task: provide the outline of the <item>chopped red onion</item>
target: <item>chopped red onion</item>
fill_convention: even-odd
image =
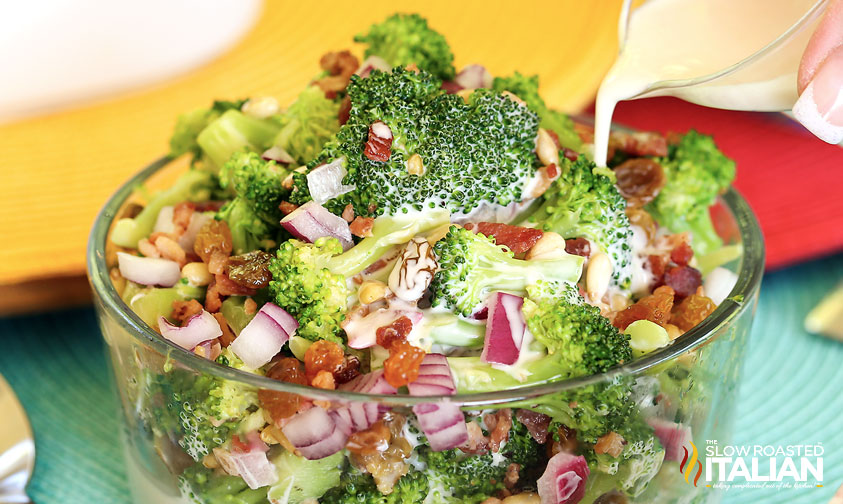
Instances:
[[[172,206],[163,206],[159,212],[153,229],[153,233],[158,232],[170,234],[174,232],[175,226],[173,221],[174,207]]]
[[[388,325],[403,316],[407,317],[413,325],[417,324],[423,317],[423,313],[416,309],[409,307],[397,307],[395,305],[385,308],[381,308],[359,319],[350,320],[343,325],[348,341],[348,346],[355,349],[362,349],[371,347],[377,344],[377,337],[376,332],[378,328]]]
[[[318,406],[296,414],[282,428],[282,432],[296,449],[308,460],[320,459],[331,455],[343,449],[351,432],[351,424],[347,421],[345,416],[334,412],[330,413]]]
[[[490,73],[486,70],[484,66],[477,64],[472,64],[463,68],[456,76],[454,81],[464,89],[490,88],[492,87],[493,79]]]
[[[315,201],[309,201],[283,218],[280,222],[283,227],[297,238],[312,243],[323,237],[333,237],[339,239],[344,251],[354,246],[348,223],[342,218],[330,212]]]
[[[155,286],[170,287],[174,285],[180,280],[181,274],[181,270],[177,262],[159,258],[145,257],[141,257],[122,252],[117,252],[119,270],[122,276],[126,279],[142,285]]]
[[[463,87],[454,81],[443,81],[441,85],[441,89],[442,89],[448,94],[455,94],[463,89]]]
[[[280,350],[294,333],[299,324],[286,311],[271,303],[266,303],[232,343],[229,347],[244,363],[249,369],[258,369],[270,361]]]
[[[278,146],[274,146],[264,151],[261,157],[267,161],[274,161],[280,164],[288,165],[296,162],[294,158],[282,148]]]
[[[487,306],[489,307],[484,345],[481,357],[482,362],[512,365],[518,361],[526,328],[526,324],[521,309],[523,305],[523,298],[511,294],[500,292],[493,292]]]
[[[645,421],[654,429],[655,435],[660,441],[665,450],[665,461],[681,461],[685,454],[684,448],[691,445],[692,437],[691,427],[658,418],[650,418]]]
[[[313,201],[322,204],[352,190],[356,187],[352,185],[344,185],[342,182],[347,173],[344,166],[345,160],[343,156],[329,163],[321,165],[308,172],[306,176],[309,191]]]
[[[463,414],[458,405],[453,403],[442,402],[438,403],[426,403],[414,406],[413,411],[416,415],[420,427],[427,437],[431,448],[435,451],[447,450],[463,444],[468,440],[468,433]],[[453,395],[456,391],[447,358],[443,355],[434,353],[425,355],[419,370],[419,378],[408,385],[409,393],[414,396],[439,395]]]
[[[191,350],[197,346],[205,342],[216,338],[222,335],[222,331],[216,319],[208,312],[204,310],[188,319],[182,327],[171,324],[165,317],[159,317],[159,330],[164,338],[186,349]]]
[[[583,456],[576,456],[563,451],[552,457],[548,462],[545,472],[537,482],[539,496],[542,504],[576,504],[582,499],[585,493],[587,479],[590,473],[586,460]]]
[[[237,451],[230,452],[216,447],[213,451],[215,457],[225,472],[231,475],[241,477],[248,486],[253,490],[276,483],[278,478],[274,465],[268,460],[266,452],[259,450],[245,451],[247,452]]]
[[[199,211],[194,211],[191,216],[188,226],[183,234],[178,239],[179,245],[185,250],[190,251],[194,250],[195,239],[202,227],[208,222],[213,219],[213,216]]]

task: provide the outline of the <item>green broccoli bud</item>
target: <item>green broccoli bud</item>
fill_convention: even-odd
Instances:
[[[524,188],[535,175],[535,141],[538,129],[537,118],[529,109],[491,90],[475,90],[468,105],[458,96],[444,94],[436,80],[426,72],[414,72],[396,68],[390,73],[375,71],[366,79],[353,77],[348,89],[352,105],[348,121],[314,161],[310,163],[310,168],[344,158],[347,174],[342,181],[354,189],[322,204],[337,215],[350,203],[358,216],[395,215],[412,210],[446,208],[454,214],[467,214],[485,203],[504,206],[521,201]],[[386,161],[372,161],[364,155],[370,125],[380,120],[389,127],[393,136],[390,158]],[[310,199],[306,177],[300,174],[295,176],[291,201],[300,205]],[[408,171],[408,161],[415,153],[422,159],[423,173],[415,174]]]
[[[163,207],[177,204],[186,201],[198,202],[208,200],[217,185],[215,178],[211,173],[196,169],[191,169],[176,180],[172,186],[157,193],[152,197],[140,213],[133,218],[122,218],[116,222],[110,236],[112,242],[119,246],[130,248],[136,248],[139,241],[147,236],[152,232],[159,213]]]
[[[279,228],[271,225],[257,215],[251,202],[240,197],[236,197],[221,208],[216,215],[217,220],[226,221],[232,236],[232,243],[234,254],[242,254],[255,250],[269,250],[276,245],[279,232]]]
[[[621,363],[631,360],[632,354],[628,336],[619,332],[608,319],[600,314],[599,308],[585,303],[581,297],[574,304],[567,300],[573,298],[573,285],[557,299],[546,297],[534,298],[531,286],[527,288],[529,298],[524,300],[522,311],[528,328],[535,339],[547,348],[548,354],[568,370],[566,377],[575,377],[603,372]],[[545,288],[540,286],[541,295],[545,295]]]
[[[181,115],[179,117],[170,140],[170,157],[177,157],[186,153],[192,153],[195,159],[201,156],[201,150],[197,144],[196,139],[200,132],[227,110],[239,110],[246,100],[238,100],[234,101],[214,101],[211,108],[199,108]]]
[[[529,217],[530,221],[546,231],[553,231],[567,238],[585,237],[597,245],[600,249],[608,254],[613,266],[613,283],[623,288],[629,287],[631,280],[631,245],[632,229],[626,213],[626,201],[620,194],[617,188],[609,178],[594,172],[595,164],[581,155],[574,163],[560,155],[561,163],[561,175],[544,194],[541,206]]]
[[[299,96],[296,101],[281,115],[281,129],[273,143],[283,149],[295,159],[301,166],[307,164],[317,156],[325,144],[340,128],[338,120],[339,104],[326,98],[324,93],[318,86],[308,86]]]
[[[539,281],[576,282],[580,277],[583,261],[582,257],[574,255],[565,255],[562,259],[525,261],[514,258],[511,251],[507,251],[496,245],[494,239],[454,226],[445,237],[437,242],[434,248],[440,268],[434,276],[431,286],[431,302],[433,306],[443,305],[466,317],[471,315],[494,289],[524,295],[528,286]]]
[[[283,181],[290,172],[275,162],[263,160],[258,154],[242,151],[234,153],[231,157],[223,166],[220,172],[220,186],[224,189],[230,189],[238,196],[248,201],[254,208],[254,213],[268,223],[276,225],[283,215],[279,209],[279,205],[289,192],[281,186]]]
[[[711,252],[723,245],[714,228],[707,209],[715,203],[716,197],[727,189],[735,177],[735,163],[718,150],[711,136],[704,135],[692,130],[682,137],[678,144],[670,146],[668,156],[656,159],[664,168],[666,183],[657,196],[646,208],[660,225],[664,226],[674,233],[689,231],[693,234],[693,247],[696,254],[703,255]]]
[[[364,53],[366,57],[374,55],[381,57],[392,66],[404,66],[415,63],[419,68],[432,74],[441,80],[449,80],[454,78],[453,55],[445,37],[428,26],[427,20],[416,14],[394,14],[381,23],[373,25],[367,34],[360,34],[354,37],[355,42],[369,44]]]
[[[371,474],[361,472],[349,466],[343,473],[339,485],[325,493],[320,501],[333,504],[420,504],[425,501],[428,491],[428,480],[424,472],[412,471],[402,477],[398,480],[390,493],[385,495],[379,490]]]
[[[345,319],[348,292],[345,275],[331,271],[327,266],[331,257],[342,252],[342,247],[336,238],[319,238],[313,245],[296,240],[290,240],[283,243],[277,251],[269,266],[273,279],[268,285],[277,305],[291,314],[300,324],[296,334],[310,340],[326,339],[331,341],[342,342],[340,323]]]
[[[559,139],[561,146],[580,152],[583,148],[582,141],[575,129],[573,121],[565,114],[549,108],[538,92],[539,84],[539,79],[537,75],[529,77],[516,72],[511,77],[495,77],[492,88],[497,92],[508,91],[514,94],[524,101],[530,109],[537,113],[540,119],[540,127],[555,132]]]
[[[280,126],[275,119],[261,119],[249,116],[231,108],[208,125],[198,136],[196,141],[202,152],[214,168],[218,169],[222,167],[235,152],[245,149],[254,152],[260,152],[271,146],[274,139],[280,131]]]

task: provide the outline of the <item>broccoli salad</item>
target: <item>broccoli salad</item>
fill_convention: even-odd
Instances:
[[[723,242],[708,211],[733,180],[736,168],[705,135],[614,132],[608,168],[592,163],[592,129],[549,107],[540,96],[538,78],[518,74],[494,77],[480,64],[455,71],[449,43],[420,16],[396,14],[354,38],[365,46],[362,62],[349,51],[326,53],[319,62],[322,70],[286,110],[269,97],[224,101],[180,116],[171,140],[171,156],[191,155],[191,168],[170,186],[115,223],[109,239],[119,249],[112,278],[125,303],[164,339],[222,366],[316,389],[417,396],[445,396],[504,390],[601,373],[667,345],[711,314],[733,288],[737,276],[722,265],[740,255],[740,246]],[[693,367],[680,362],[633,381],[621,378],[478,411],[439,399],[404,409],[363,402],[340,402],[263,389],[192,371],[169,360],[138,379],[138,407],[145,428],[180,486],[184,501],[203,504],[302,503],[518,503],[637,502],[669,463],[677,464],[691,431],[681,420],[691,406]]]

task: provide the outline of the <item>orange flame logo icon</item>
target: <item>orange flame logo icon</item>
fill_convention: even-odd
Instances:
[[[681,474],[684,474],[685,483],[690,483],[690,477],[696,463],[697,469],[696,474],[693,480],[694,487],[696,487],[702,472],[702,467],[701,463],[698,459],[698,449],[692,441],[690,443],[692,450],[689,460],[689,452],[687,448],[683,446],[684,456],[679,468]]]

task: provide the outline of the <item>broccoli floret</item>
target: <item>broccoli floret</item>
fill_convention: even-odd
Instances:
[[[281,147],[301,165],[305,165],[318,155],[327,141],[339,130],[340,126],[338,119],[339,103],[326,98],[324,93],[318,86],[308,86],[298,97],[296,101],[281,115],[281,129],[274,141],[274,145]]]
[[[429,486],[427,476],[422,472],[412,470],[397,481],[391,493],[387,495],[382,494],[378,489],[372,476],[349,467],[342,475],[340,485],[330,490],[324,494],[320,501],[332,504],[421,504],[427,495]]]
[[[673,233],[689,231],[693,234],[693,246],[696,254],[701,255],[708,253],[722,246],[722,241],[714,229],[708,210],[711,205],[715,203],[716,197],[727,189],[735,177],[735,163],[718,150],[711,136],[701,134],[692,130],[682,137],[678,144],[669,146],[668,157],[656,159],[664,168],[666,183],[657,196],[646,208],[661,226],[665,226]]]
[[[442,226],[448,222],[449,216],[447,211],[440,209],[394,217],[382,217],[375,220],[372,230],[373,236],[365,238],[343,254],[339,241],[334,238],[321,238],[310,244],[295,240],[286,241],[279,248],[269,267],[273,277],[269,287],[277,304],[286,310],[301,324],[296,334],[310,340],[325,339],[339,342],[343,339],[340,324],[345,318],[348,297],[347,280],[378,260],[391,247],[406,243],[418,234]]]
[[[513,417],[508,441],[501,447],[499,454],[468,455],[457,449],[436,452],[423,445],[418,448],[420,460],[426,463],[432,494],[427,502],[440,503],[479,503],[503,489],[506,472],[510,464],[514,463],[520,466],[519,474],[522,479],[530,469],[543,465],[545,458],[545,448],[534,440],[525,426]]]
[[[224,443],[240,421],[246,416],[250,407],[258,403],[255,391],[235,382],[204,374],[196,374],[190,371],[175,368],[167,373],[149,376],[147,385],[148,399],[151,403],[152,427],[163,431],[156,433],[175,440],[195,461],[199,461],[214,448]],[[233,354],[226,352],[228,362],[233,363],[237,360]]]
[[[588,304],[578,296],[574,299],[574,285],[570,285],[555,298],[549,297],[544,286],[526,288],[529,298],[524,300],[523,311],[528,329],[536,340],[547,348],[549,356],[559,361],[562,366],[569,370],[566,377],[582,376],[603,372],[616,365],[631,360],[632,352],[629,343],[629,336],[619,332],[608,319],[600,314],[599,308]]]
[[[136,248],[139,241],[147,236],[152,232],[159,213],[163,207],[177,204],[186,201],[191,201],[195,202],[208,200],[217,186],[216,178],[210,173],[196,169],[191,169],[176,180],[172,186],[155,194],[138,215],[133,218],[122,218],[116,222],[110,236],[113,243],[119,246],[130,248]]]
[[[235,153],[224,165],[220,172],[220,186],[224,189],[230,189],[238,196],[249,202],[254,208],[254,213],[268,223],[276,224],[284,216],[279,209],[279,205],[287,195],[289,191],[282,186],[282,182],[290,172],[273,161],[265,161],[258,154],[240,151]]]
[[[610,178],[594,171],[596,165],[581,155],[574,163],[560,155],[561,165],[561,175],[544,194],[542,204],[528,220],[546,231],[553,231],[567,238],[586,237],[594,243],[610,257],[613,267],[613,284],[626,289],[631,283],[631,247],[630,242],[632,235],[631,225],[625,212],[626,202]]]
[[[180,484],[192,501],[198,504],[264,504],[267,500],[267,487],[251,490],[242,478],[225,474],[216,473],[212,470],[204,467],[200,462],[184,470],[179,479]]]
[[[493,239],[453,225],[447,235],[436,243],[434,248],[440,267],[431,284],[431,302],[433,306],[443,305],[464,316],[470,316],[493,290],[525,294],[527,286],[540,281],[576,282],[580,277],[583,260],[580,256],[567,255],[560,259],[523,261],[514,258],[512,252],[498,247]]]
[[[497,92],[508,91],[525,101],[529,108],[539,115],[541,127],[555,132],[559,139],[561,146],[574,150],[578,152],[582,151],[582,141],[574,128],[574,123],[566,114],[549,108],[538,92],[539,84],[539,79],[537,75],[529,77],[516,72],[511,77],[495,77],[492,88]]]
[[[233,250],[235,254],[241,254],[260,249],[267,250],[275,246],[280,229],[276,226],[271,226],[257,215],[251,202],[240,197],[236,197],[225,205],[216,213],[216,218],[226,222],[231,232]]]
[[[416,14],[394,14],[381,23],[373,25],[367,34],[360,34],[354,37],[355,42],[368,44],[365,54],[366,58],[373,55],[381,57],[392,66],[404,66],[415,63],[419,68],[432,74],[441,80],[449,80],[454,78],[453,55],[445,37],[429,27],[426,19]]]
[[[246,100],[236,100],[234,101],[214,101],[210,108],[199,108],[181,115],[179,117],[170,140],[170,157],[176,157],[189,152],[193,154],[194,160],[201,155],[201,151],[197,143],[196,139],[200,132],[223,113],[228,110],[239,110]]]
[[[326,202],[324,206],[339,215],[348,204],[352,204],[357,216],[394,215],[407,211],[443,207],[455,214],[467,214],[485,202],[504,206],[521,200],[523,189],[535,174],[535,143],[538,127],[536,115],[527,108],[491,90],[475,90],[468,105],[458,96],[444,94],[436,80],[426,72],[414,72],[396,68],[390,73],[375,71],[366,79],[353,77],[348,89],[352,105],[348,121],[318,157],[310,164],[311,168],[343,158],[346,174],[343,184],[354,186],[353,190]],[[364,156],[370,125],[378,121],[384,122],[392,132],[391,157],[386,161],[373,161]],[[291,201],[300,204],[310,199],[305,175],[297,174]],[[415,154],[419,154],[423,167],[422,175],[408,172],[408,160]]]
[[[274,279],[268,284],[277,304],[291,314],[300,324],[296,334],[313,341],[324,339],[342,342],[340,323],[345,319],[348,292],[345,275],[331,271],[328,267],[329,258],[342,252],[342,247],[336,238],[321,238],[312,244],[305,243],[298,240],[290,240],[283,243],[270,263],[269,269]]]
[[[271,146],[273,141],[278,134],[281,128],[277,118],[262,119],[250,116],[231,108],[209,124],[197,137],[196,142],[211,166],[217,170],[223,166],[235,152],[245,149],[255,152],[261,152]]]

